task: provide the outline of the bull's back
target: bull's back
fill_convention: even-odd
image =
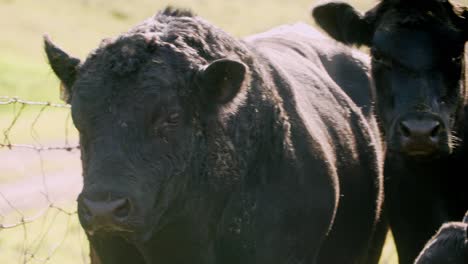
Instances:
[[[309,132],[321,149],[335,155],[339,149],[340,155],[354,160],[358,157],[357,142],[363,140],[372,140],[370,135],[362,135],[361,131],[369,131],[366,120],[364,120],[361,110],[342,88],[339,83],[323,63],[326,53],[333,57],[336,51],[330,44],[334,43],[314,29],[304,24],[299,24],[288,26],[283,26],[274,30],[247,38],[246,40],[261,57],[265,59],[270,66],[275,80],[275,84],[289,114],[296,116],[295,120]],[[356,80],[347,80],[350,85],[357,87],[362,84],[365,89],[369,79]]]
[[[291,131],[293,142],[301,143],[305,134],[300,131],[307,130],[308,142],[313,152],[320,153],[320,157],[326,161],[326,166],[336,174],[339,191],[338,205],[334,224],[325,243],[320,257],[321,263],[345,263],[352,259],[364,262],[369,248],[374,226],[379,216],[382,191],[382,170],[381,165],[383,161],[379,133],[362,110],[343,88],[343,82],[335,80],[343,76],[335,76],[322,61],[328,56],[337,56],[333,48],[320,49],[320,42],[331,44],[315,30],[302,27],[298,29],[292,27],[289,32],[285,26],[279,30],[248,38],[248,42],[270,65],[273,78],[277,80],[276,86],[293,123]],[[367,89],[369,84],[365,71],[358,62],[354,66],[351,58],[349,64],[353,70],[361,70],[362,77],[346,80],[348,87],[362,88]],[[365,102],[371,104],[371,96],[360,98]],[[337,247],[342,249],[339,255],[335,253]],[[346,67],[347,62],[335,67]],[[314,177],[312,170],[309,177]],[[309,153],[298,153],[305,156]]]

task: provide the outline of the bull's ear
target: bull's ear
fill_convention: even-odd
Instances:
[[[197,82],[199,87],[201,96],[203,100],[210,104],[222,105],[228,103],[233,100],[242,88],[246,80],[247,67],[242,63],[237,61],[226,59],[221,59],[213,62],[199,71],[197,78]]]
[[[467,224],[468,224],[468,211],[467,211],[464,217],[463,222]]]
[[[72,93],[71,88],[76,80],[76,76],[80,60],[76,58],[69,55],[57,46],[51,42],[50,38],[45,34],[44,39],[45,51],[49,62],[53,71],[61,81],[61,99],[68,103],[72,102],[71,101],[71,95]]]
[[[333,38],[345,44],[358,46],[365,45],[369,46],[371,42],[373,33],[373,27],[369,21],[358,11],[348,4],[341,2],[330,2],[313,7],[312,14],[317,24]]]

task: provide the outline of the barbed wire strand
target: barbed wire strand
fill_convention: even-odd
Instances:
[[[41,120],[49,108],[54,108],[68,110],[71,106],[62,104],[25,100],[15,97],[0,96],[0,107],[12,106],[13,112],[13,117],[7,126],[3,130],[3,140],[0,144],[0,149],[15,150],[30,150],[36,153],[40,167],[41,183],[43,191],[41,193],[46,201],[47,205],[40,209],[32,216],[28,217],[9,200],[0,189],[0,197],[10,209],[9,212],[2,212],[0,215],[0,231],[13,230],[18,229],[22,236],[21,253],[19,256],[19,263],[49,263],[61,248],[69,236],[72,220],[77,218],[77,209],[70,211],[55,204],[50,194],[47,179],[43,153],[53,151],[66,151],[68,152],[79,149],[79,145],[72,146],[70,143],[70,127],[71,115],[69,110],[67,114],[64,123],[64,144],[56,146],[46,146],[42,144],[37,127]],[[27,121],[31,120],[29,127],[29,132],[34,144],[16,143],[12,142],[11,136],[27,108],[33,110],[35,106],[38,110],[31,119],[22,121]],[[47,255],[41,254],[48,238],[53,230],[57,228],[56,222],[59,215],[65,216],[65,230],[63,236],[55,243],[49,246]],[[81,230],[78,233],[78,240],[81,251],[81,258],[83,263],[89,263],[89,258],[86,254],[83,244],[85,244],[84,234]],[[39,224],[39,230],[36,236],[30,238],[28,226],[35,223]],[[7,216],[13,214],[17,215],[17,220],[11,223],[5,223]]]
[[[74,150],[79,150],[79,145],[74,146],[70,145],[70,132],[69,128],[71,119],[70,111],[68,111],[64,124],[64,144],[57,146],[46,146],[41,143],[40,137],[36,128],[42,117],[49,108],[64,109],[70,109],[69,105],[46,102],[24,100],[17,97],[0,96],[0,106],[4,107],[9,106],[13,106],[13,117],[10,123],[3,131],[3,142],[0,142],[0,149],[17,150],[30,150],[37,153],[40,165],[43,192],[41,192],[46,201],[47,205],[38,211],[35,215],[28,217],[19,209],[0,191],[0,197],[11,209],[10,215],[12,211],[19,216],[19,220],[13,223],[8,224],[4,223],[6,216],[4,213],[0,213],[0,232],[8,230],[18,229],[22,229],[23,242],[19,262],[24,264],[31,263],[49,263],[66,241],[70,234],[70,228],[72,219],[77,217],[77,210],[70,211],[57,205],[50,196],[44,163],[43,153],[53,151],[65,151],[70,152]],[[37,114],[35,114],[29,127],[30,135],[35,144],[24,144],[11,142],[11,134],[26,109],[38,106]],[[59,215],[66,216],[65,232],[60,240],[49,247],[48,252],[45,256],[41,256],[40,252],[48,237],[54,228],[56,228],[55,224]],[[80,247],[82,263],[86,264],[90,261],[85,248],[85,237],[84,232],[78,232],[78,242]],[[28,226],[40,220],[42,220],[37,236],[28,243],[29,238],[28,231]],[[395,253],[382,259],[381,263],[390,263],[390,259],[394,257]]]

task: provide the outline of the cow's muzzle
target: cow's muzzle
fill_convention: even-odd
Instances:
[[[439,117],[428,114],[422,114],[418,113],[418,114],[407,115],[398,120],[395,127],[397,131],[394,135],[398,135],[398,139],[400,142],[401,152],[409,156],[429,156],[439,152],[444,149],[443,145],[448,143],[445,139],[447,136],[446,128],[443,121]]]
[[[136,210],[135,205],[129,197],[122,197],[111,199],[100,199],[92,198],[91,196],[81,194],[78,200],[78,210],[80,222],[87,233],[92,236],[97,231],[120,232],[133,232],[133,228],[130,223],[131,219],[135,218]]]

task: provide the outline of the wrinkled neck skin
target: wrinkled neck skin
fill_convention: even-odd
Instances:
[[[180,177],[169,184],[169,190],[178,193],[177,197],[160,217],[146,242],[131,242],[138,250],[132,258],[131,263],[197,263],[204,264],[219,263],[219,255],[214,254],[220,234],[227,228],[225,221],[232,221],[232,208],[243,209],[237,204],[240,197],[249,197],[250,190],[267,181],[268,176],[285,168],[284,164],[288,162],[288,151],[283,140],[288,129],[288,123],[273,85],[267,86],[268,80],[263,79],[264,74],[261,66],[252,61],[246,64],[253,70],[248,85],[243,92],[243,102],[238,102],[235,111],[229,108],[222,114],[202,120],[199,125],[203,133],[196,142],[189,174],[184,180],[186,184],[180,187]],[[114,252],[125,243],[122,239],[113,241],[109,237],[107,242],[97,241],[92,244],[106,245],[100,252],[105,251]],[[123,261],[129,256],[122,256],[112,260],[108,263],[130,263]]]

